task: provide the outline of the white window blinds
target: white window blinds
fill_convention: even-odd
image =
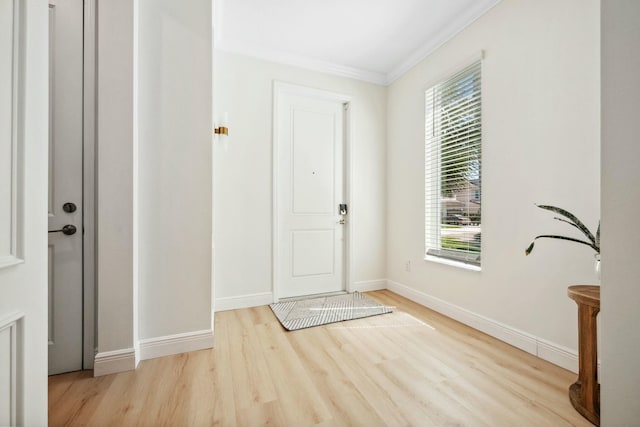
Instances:
[[[481,67],[481,61],[477,61],[445,81],[432,87],[426,91],[425,126],[425,237],[426,255],[441,257],[479,266],[481,258]]]

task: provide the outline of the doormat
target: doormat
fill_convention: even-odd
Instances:
[[[368,317],[393,312],[390,308],[368,298],[357,292],[348,294],[274,303],[269,306],[275,315],[286,330],[291,331],[338,322]]]

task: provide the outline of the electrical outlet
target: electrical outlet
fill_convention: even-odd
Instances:
[[[407,262],[406,260],[405,267],[405,271],[407,272],[411,272],[411,262],[409,259]]]

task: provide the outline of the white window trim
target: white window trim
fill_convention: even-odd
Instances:
[[[435,256],[431,255],[425,255],[424,258],[425,261],[430,262],[446,265],[463,269],[476,272],[481,272],[483,267],[471,264],[460,261],[452,260],[452,259]]]

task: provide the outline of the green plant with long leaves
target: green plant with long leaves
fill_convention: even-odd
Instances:
[[[564,217],[565,218],[555,217],[553,218],[559,221],[564,222],[580,230],[588,240],[582,240],[570,237],[559,235],[540,235],[535,237],[529,246],[525,249],[525,255],[529,255],[532,251],[536,240],[542,238],[556,239],[570,241],[586,245],[595,250],[597,254],[600,254],[600,223],[598,223],[598,227],[595,235],[573,214],[563,209],[553,206],[536,204],[537,207],[556,213]]]

